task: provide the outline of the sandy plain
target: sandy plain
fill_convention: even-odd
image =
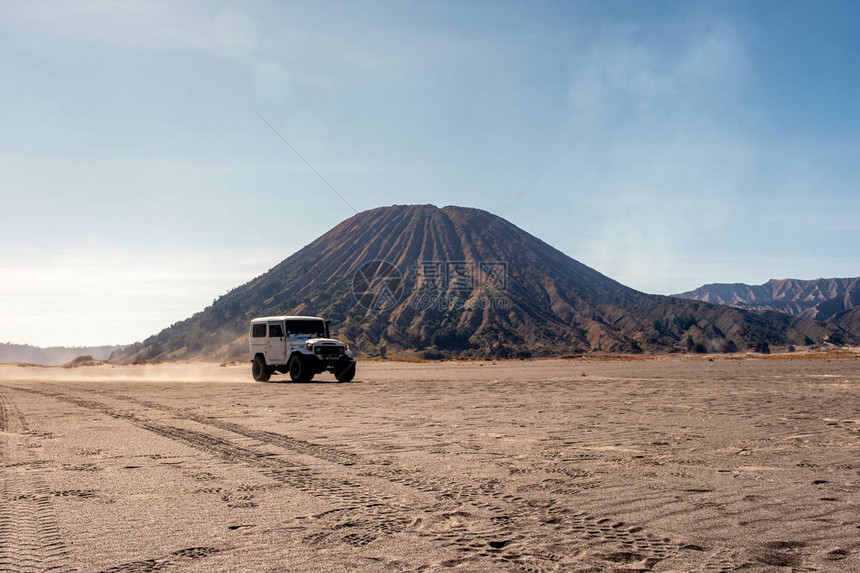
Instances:
[[[454,363],[360,363],[355,382],[340,385],[324,374],[311,384],[253,383],[248,365],[182,364],[67,369],[0,366],[0,571],[423,571],[450,568],[467,571],[860,571],[860,359],[792,360],[675,358],[631,361],[570,360]]]

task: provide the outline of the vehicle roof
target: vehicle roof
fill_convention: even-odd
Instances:
[[[320,320],[325,320],[319,317],[308,316],[284,315],[279,316],[260,317],[252,319],[251,323],[257,323],[275,321],[282,321],[290,319]]]

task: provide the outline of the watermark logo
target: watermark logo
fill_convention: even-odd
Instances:
[[[508,287],[508,270],[506,261],[456,261],[418,260],[411,266],[409,279],[414,289],[408,303],[416,310],[436,309],[442,311],[457,309],[507,309],[508,299],[501,294]],[[386,261],[374,260],[361,265],[354,275],[352,289],[357,302],[363,308],[374,311],[389,309],[399,304],[406,290],[406,281],[398,269]]]
[[[506,290],[508,282],[507,262],[497,261],[432,261],[417,261],[412,267],[411,275],[415,291],[410,303],[415,310],[435,309],[439,311],[485,309],[502,309],[507,308],[508,299],[499,293]]]
[[[378,311],[394,307],[400,302],[404,289],[404,278],[396,267],[387,261],[375,260],[362,264],[356,271],[353,277],[352,290],[358,304],[367,310]]]
[[[412,267],[412,278],[415,289],[421,291],[445,291],[470,292],[477,288],[490,288],[497,291],[503,291],[507,289],[508,275],[507,263],[500,261],[417,261]]]

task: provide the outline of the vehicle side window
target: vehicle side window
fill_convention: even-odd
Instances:
[[[266,324],[254,324],[252,327],[252,336],[255,338],[262,338],[266,337],[266,330],[267,332]]]
[[[269,324],[269,337],[274,337],[279,338],[284,336],[282,326],[281,324]]]

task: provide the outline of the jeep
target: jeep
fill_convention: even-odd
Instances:
[[[293,382],[308,382],[317,374],[328,371],[334,374],[338,382],[348,382],[354,379],[356,367],[352,352],[347,344],[331,338],[329,332],[330,321],[318,317],[298,316],[255,317],[251,322],[249,344],[253,378],[257,381],[267,382],[275,372],[288,374]]]

